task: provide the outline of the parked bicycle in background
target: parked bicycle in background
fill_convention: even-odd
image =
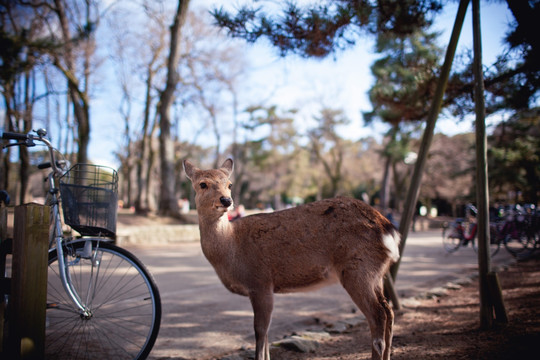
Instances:
[[[461,247],[466,247],[470,244],[474,251],[477,251],[477,221],[476,223],[477,209],[472,205],[470,204],[466,206],[465,213],[465,218],[458,218],[449,224],[444,224],[442,229],[443,247],[447,252],[452,253],[456,251]],[[497,237],[493,235],[490,227],[490,250],[491,256],[496,255],[500,247],[500,242]]]
[[[151,275],[141,261],[128,251],[113,244],[116,230],[118,176],[115,170],[107,167],[87,164],[77,164],[68,169],[67,162],[60,158],[48,139],[43,128],[33,134],[3,133],[2,139],[18,141],[5,146],[35,146],[37,141],[47,147],[50,161],[39,165],[40,169],[53,169],[48,176],[48,204],[51,208],[51,229],[49,241],[45,352],[48,359],[143,359],[148,356],[158,335],[161,319],[161,302],[158,289]],[[3,260],[11,252],[12,241],[8,240],[0,243],[0,254]],[[10,309],[9,294],[1,294],[0,300],[8,313]],[[64,235],[64,224],[69,226],[78,234],[70,236]],[[2,268],[0,276],[5,277],[6,273]],[[59,207],[61,199],[62,213]]]
[[[538,247],[540,231],[539,230],[539,215],[535,210],[535,206],[528,206],[533,211],[523,212],[524,207],[518,206],[510,208],[502,208],[497,210],[497,215],[490,219],[490,252],[492,256],[496,255],[502,244],[510,254],[519,260],[529,258]],[[475,207],[470,204],[466,206],[466,217],[456,219],[452,223],[444,225],[442,230],[443,246],[447,252],[452,253],[456,251],[461,247],[467,247],[470,243],[474,250],[477,251],[477,228],[476,217],[477,211]]]
[[[535,206],[529,205],[525,206],[517,205],[504,209],[500,209],[503,213],[503,218],[497,224],[497,231],[499,236],[502,240],[507,251],[516,258],[520,260],[530,257],[539,246],[540,229],[539,225],[540,221],[540,215],[536,210]]]

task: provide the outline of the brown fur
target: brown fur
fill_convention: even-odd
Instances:
[[[226,213],[232,203],[229,178],[232,172],[233,162],[229,158],[220,169],[200,170],[188,161],[184,161],[184,168],[195,189],[202,250],[227,289],[234,293],[249,297],[253,306],[256,341],[256,360],[270,360],[267,335],[273,306],[273,294],[308,290],[339,281],[347,291],[368,320],[372,336],[372,359],[389,359],[392,336],[393,313],[383,295],[383,277],[391,263],[390,251],[383,242],[383,236],[390,236],[393,242],[399,243],[399,236],[389,221],[378,212],[361,201],[344,197],[324,200],[286,210],[249,216],[229,222]]]

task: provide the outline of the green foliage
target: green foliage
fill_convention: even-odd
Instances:
[[[240,184],[243,192],[239,194],[245,206],[253,205],[257,202],[274,203],[275,207],[279,208],[283,205],[280,204],[282,196],[288,196],[294,180],[293,174],[296,166],[296,159],[299,148],[298,141],[299,137],[293,125],[295,109],[283,112],[276,106],[265,107],[261,106],[252,106],[245,110],[249,114],[249,118],[242,127],[250,133],[250,139],[240,146],[239,153],[240,159],[244,162],[243,166],[247,167],[252,173],[264,174],[263,178],[244,180],[250,182]]]
[[[346,125],[350,122],[348,118],[346,118],[341,110],[331,109],[321,109],[321,115],[314,119],[317,120],[318,126],[310,130],[308,134],[310,141],[312,153],[323,168],[323,172],[327,177],[329,181],[328,188],[323,190],[327,197],[337,196],[342,188],[343,175],[342,170],[345,154],[349,148],[349,143],[340,137],[337,131],[339,126]]]
[[[437,35],[428,33],[418,30],[407,36],[396,36],[395,34],[383,33],[378,36],[376,49],[383,55],[370,67],[375,78],[375,83],[369,91],[369,97],[374,110],[364,113],[364,120],[368,124],[377,119],[390,125],[391,129],[387,135],[389,140],[382,152],[385,164],[380,196],[382,208],[387,208],[390,204],[390,173],[393,172],[394,207],[401,211],[400,204],[405,192],[408,171],[400,171],[400,164],[411,150],[410,146],[411,134],[415,129],[408,124],[417,124],[426,117],[436,87],[437,77],[438,61],[441,51],[435,44]]]
[[[509,192],[521,193],[523,198],[515,200],[537,204],[539,199],[540,169],[540,107],[531,110],[520,112],[513,116],[509,120],[498,125],[493,134],[489,139],[490,147],[489,155],[490,163],[490,185],[495,196],[505,198]]]
[[[522,111],[536,105],[540,86],[540,38],[537,34],[537,23],[540,16],[540,1],[512,1],[508,0],[507,3],[514,16],[514,20],[510,23],[505,45],[494,64],[485,67],[484,74],[486,94],[486,111],[488,115],[501,110],[509,110]],[[446,101],[450,104],[453,115],[463,117],[474,111],[472,57],[472,53],[465,53],[458,60],[457,67],[461,68],[454,73],[449,82]]]
[[[372,73],[376,80],[369,92],[369,96],[373,107],[371,112],[364,113],[364,119],[368,123],[378,119],[395,126],[404,121],[420,121],[427,115],[428,105],[432,97],[436,85],[438,61],[442,51],[435,44],[437,34],[428,34],[418,31],[407,37],[399,37],[384,35],[379,35],[376,49],[384,55],[371,66]]]
[[[392,34],[400,36],[406,36],[412,34],[417,28],[425,28],[431,24],[432,16],[442,9],[441,1],[435,0],[380,0],[376,1],[364,0],[343,0],[341,1],[328,1],[302,6],[298,6],[295,1],[288,1],[282,6],[280,15],[266,13],[262,10],[264,6],[245,5],[239,8],[235,14],[229,13],[222,8],[213,10],[212,14],[218,26],[226,29],[231,36],[245,39],[250,42],[254,42],[263,37],[268,39],[272,45],[279,49],[281,54],[294,53],[307,57],[322,57],[354,44],[354,38],[359,29],[373,34],[377,33]]]

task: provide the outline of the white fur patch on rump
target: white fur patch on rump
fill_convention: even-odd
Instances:
[[[398,231],[394,229],[390,233],[384,234],[382,239],[383,241],[384,246],[388,249],[389,253],[389,255],[394,262],[397,262],[399,259],[399,244],[401,240],[401,236],[398,232]]]

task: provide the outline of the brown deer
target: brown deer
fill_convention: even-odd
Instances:
[[[344,197],[323,200],[281,211],[248,216],[232,221],[228,220],[227,211],[234,204],[231,196],[233,161],[228,158],[219,169],[201,170],[188,161],[184,161],[184,169],[196,192],[195,202],[198,214],[202,250],[226,288],[233,293],[249,297],[253,308],[257,360],[269,360],[268,332],[273,308],[273,294],[308,290],[339,281],[365,316],[369,324],[372,338],[372,359],[390,359],[394,313],[383,295],[383,278],[390,265],[398,259],[400,235],[389,221],[373,208],[361,201]]]

